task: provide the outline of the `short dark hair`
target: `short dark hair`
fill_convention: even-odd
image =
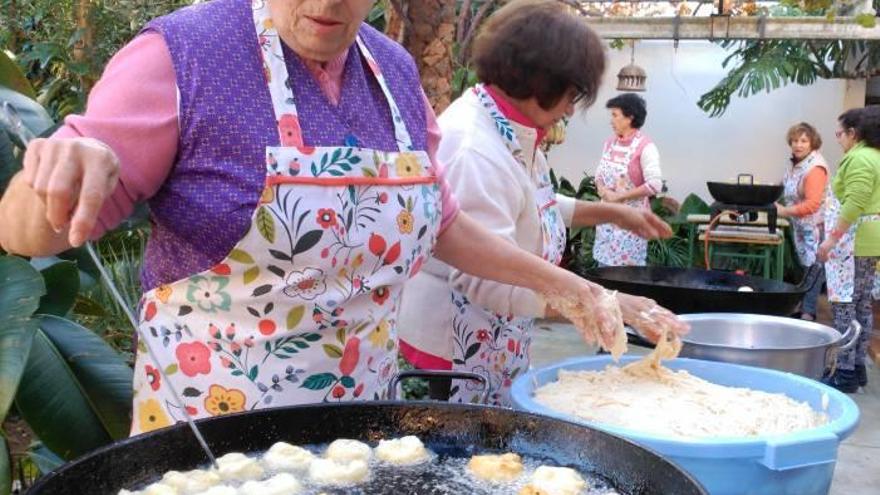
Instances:
[[[816,128],[808,123],[804,122],[796,124],[789,128],[786,136],[787,144],[791,145],[792,141],[798,138],[802,135],[806,135],[810,142],[811,150],[817,150],[821,148],[822,144],[822,139]]]
[[[844,130],[853,130],[857,141],[863,141],[869,146],[880,149],[880,105],[872,105],[862,108],[857,108],[851,109],[845,112],[838,117],[838,121]]]
[[[623,93],[608,100],[606,104],[606,109],[611,109],[616,108],[620,110],[624,116],[632,119],[631,126],[636,129],[640,129],[644,125],[647,114],[646,103],[642,97],[634,93]]]
[[[595,101],[606,65],[604,45],[596,33],[580,18],[571,13],[566,6],[555,0],[514,0],[492,14],[483,26],[474,43],[472,59],[475,65],[478,78],[482,83],[495,85],[515,99],[536,98],[539,105],[546,110],[555,106],[571,87],[577,92],[575,101],[582,108],[587,108]]]

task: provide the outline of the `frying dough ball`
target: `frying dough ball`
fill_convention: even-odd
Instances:
[[[260,465],[257,460],[248,457],[241,453],[229,453],[217,459],[218,471],[221,478],[225,480],[244,480],[257,479],[264,476],[264,470]]]
[[[570,468],[558,467],[541,466],[532,474],[531,482],[520,490],[519,495],[579,495],[587,486],[585,481],[578,472]]]
[[[143,490],[139,495],[180,495],[177,489],[171,486],[158,482],[150,485]]]
[[[514,453],[507,453],[500,455],[476,455],[472,457],[468,463],[468,467],[473,475],[484,480],[494,482],[507,482],[512,481],[519,477],[523,470],[523,465],[520,456]]]
[[[366,444],[359,441],[347,439],[339,439],[331,443],[326,450],[325,457],[343,463],[354,460],[360,460],[367,462],[371,459],[372,449]]]
[[[187,494],[205,491],[214,486],[220,484],[221,480],[220,476],[216,471],[200,470],[193,470],[188,472],[169,471],[162,477],[162,483],[170,486],[176,489],[183,494]]]
[[[430,454],[421,441],[415,436],[406,436],[398,439],[386,440],[381,440],[375,450],[377,457],[381,460],[392,464],[403,465],[409,465],[424,462],[430,458]]]
[[[754,290],[754,289],[748,286],[740,286],[738,289],[739,292],[753,292]]]
[[[237,489],[231,486],[222,485],[220,486],[216,486],[209,489],[198,494],[199,495],[237,495],[238,493]]]
[[[363,459],[357,459],[347,462],[340,462],[330,459],[315,459],[311,464],[309,468],[309,474],[312,481],[321,484],[344,485],[358,483],[365,480],[369,474],[368,464]]]
[[[277,442],[270,448],[262,458],[263,464],[267,469],[274,471],[293,471],[306,470],[315,458],[314,454],[306,449],[283,442]]]
[[[294,495],[301,492],[302,486],[293,475],[286,473],[280,473],[265,481],[249,481],[243,484],[239,489],[239,495]]]

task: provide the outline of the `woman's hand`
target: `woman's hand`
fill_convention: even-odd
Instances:
[[[817,252],[817,259],[821,262],[827,262],[830,256],[830,252],[836,247],[837,241],[833,236],[828,236],[820,245]]]
[[[620,210],[616,217],[615,224],[624,229],[628,230],[645,239],[652,240],[650,239],[668,238],[672,236],[672,232],[671,227],[658,216],[648,210],[620,205]]]
[[[612,349],[617,334],[624,331],[623,326],[614,313],[614,309],[601,303],[606,289],[599,285],[588,281],[568,271],[560,270],[559,274],[559,280],[554,290],[543,294],[551,310],[547,312],[553,316],[561,315],[572,323],[587,342],[600,344],[604,349]]]
[[[781,217],[789,217],[790,215],[790,208],[777,202],[775,204],[777,212],[777,215]]]
[[[93,231],[103,204],[113,192],[118,182],[120,165],[117,157],[108,147],[99,141],[87,138],[65,139],[35,139],[28,146],[23,161],[22,179],[39,197],[45,205],[46,219],[53,230],[60,232],[69,227],[68,242],[74,247],[82,245]]]
[[[651,341],[656,343],[660,337],[664,328],[679,336],[689,332],[689,326],[680,320],[677,315],[659,305],[651,299],[623,293],[617,293],[624,322],[634,328]]]
[[[603,196],[601,196],[604,201],[612,203],[617,203],[621,201],[623,194],[613,190],[606,189]]]

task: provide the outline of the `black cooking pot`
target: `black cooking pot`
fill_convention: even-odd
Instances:
[[[737,184],[722,182],[707,182],[707,186],[711,195],[716,201],[732,205],[751,206],[763,206],[771,204],[778,200],[783,192],[783,185],[754,185],[754,176],[751,174],[739,174],[737,178]],[[748,178],[748,182],[742,180]]]
[[[416,435],[432,450],[441,456],[468,457],[475,453],[511,451],[555,465],[571,467],[601,477],[622,494],[658,494],[694,495],[707,493],[695,480],[675,465],[656,454],[624,439],[582,425],[514,410],[459,404],[416,402],[368,402],[322,405],[311,405],[262,410],[197,421],[215,455],[231,452],[261,452],[280,440],[301,445],[326,443],[338,438],[350,438],[373,442],[385,438]],[[179,424],[169,428],[121,441],[82,457],[39,480],[28,493],[32,495],[116,495],[119,489],[135,487],[158,480],[168,470],[188,470],[206,465],[208,461],[186,424]],[[328,489],[326,493],[419,494],[449,493],[430,487],[441,480],[448,490],[451,481],[427,470],[416,475],[386,479],[375,479],[361,491]],[[472,485],[463,485],[458,493],[476,494]]]
[[[756,277],[743,276],[723,271],[661,267],[605,267],[588,270],[580,275],[609,289],[653,299],[659,304],[676,313],[698,313],[713,312],[746,313],[788,316],[795,311],[803,296],[816,282],[820,272],[820,265],[814,265],[809,269],[802,282],[798,285]],[[751,292],[738,291],[742,287],[751,287]]]

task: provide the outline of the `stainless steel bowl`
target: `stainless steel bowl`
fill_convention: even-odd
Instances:
[[[834,366],[838,352],[852,348],[857,342],[861,327],[855,320],[844,335],[825,325],[797,319],[774,316],[736,313],[700,313],[681,315],[681,319],[690,324],[691,330],[683,339],[681,356],[707,360],[748,365],[785,371],[815,379],[821,378],[826,371]]]

